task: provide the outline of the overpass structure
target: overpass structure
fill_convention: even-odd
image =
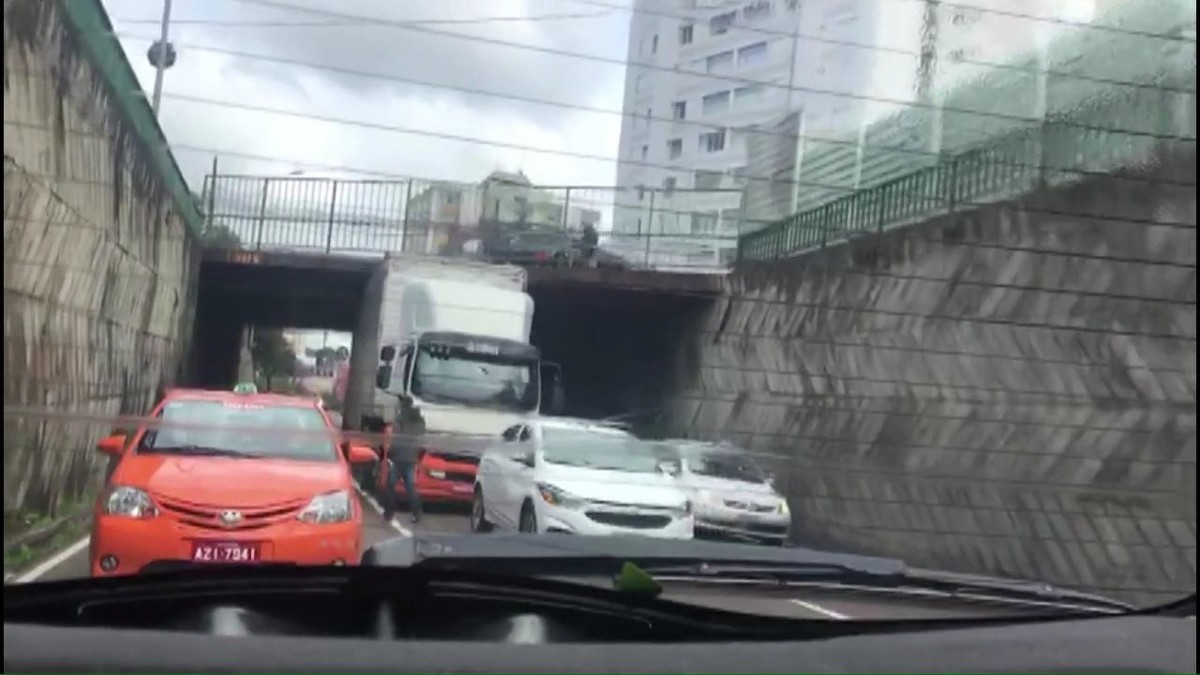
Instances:
[[[1142,45],[1115,52],[1109,39],[1064,50],[1045,89],[1045,119],[973,129],[942,124],[941,152],[921,165],[884,152],[860,167],[858,189],[805,193],[800,212],[741,237],[738,262],[728,274],[670,274],[645,270],[531,269],[535,343],[565,367],[569,385],[590,393],[573,413],[600,414],[654,408],[666,434],[725,438],[744,444],[773,470],[792,504],[797,538],[812,545],[900,556],[917,565],[1040,579],[1140,600],[1163,599],[1195,587],[1195,224],[1194,9],[1160,0],[1113,19],[1110,34]],[[52,513],[93,490],[103,468],[88,447],[107,428],[86,420],[143,412],[160,387],[220,376],[244,323],[364,331],[363,297],[378,262],[362,250],[389,251],[388,226],[315,207],[306,227],[268,210],[253,226],[282,237],[266,246],[221,222],[212,206],[197,209],[97,0],[12,1],[5,8],[5,502],[7,511]],[[848,160],[833,151],[807,154],[800,184],[836,184]],[[939,128],[909,114],[867,134]],[[1016,91],[1014,81],[973,85],[1003,98]]]

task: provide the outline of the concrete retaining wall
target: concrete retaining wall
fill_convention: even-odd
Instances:
[[[68,29],[58,2],[18,0],[5,3],[4,42],[4,499],[6,512],[54,513],[58,505],[94,488],[105,461],[92,449],[98,437],[112,429],[111,416],[145,413],[160,387],[175,380],[190,327],[197,264],[194,239],[184,221],[188,214],[148,159],[147,143],[117,104],[116,98],[138,96],[136,90],[119,91],[112,78],[114,63],[97,69],[79,34]],[[71,11],[85,11],[95,21],[103,12],[85,1]]]
[[[997,204],[798,258],[740,268],[679,359],[687,382],[672,401],[669,425],[676,435],[725,436],[765,455],[791,499],[799,542],[902,557],[915,565],[1040,579],[1140,600],[1168,597],[1195,590],[1196,409],[1196,196],[1194,150],[1184,160],[1136,177],[1095,179],[1012,203]]]

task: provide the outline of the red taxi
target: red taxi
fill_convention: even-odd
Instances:
[[[115,458],[117,463],[95,507],[90,546],[91,575],[111,576],[206,563],[243,563],[276,562],[319,565],[357,564],[362,551],[362,514],[350,474],[350,463],[374,463],[378,457],[370,447],[340,445],[320,404],[310,398],[256,393],[251,386],[232,391],[172,390],[152,411],[154,422],[131,433],[108,436],[98,444],[98,450]]]

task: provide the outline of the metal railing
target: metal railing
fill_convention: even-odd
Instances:
[[[200,199],[205,215],[204,237],[207,246],[259,250],[294,250],[334,254],[383,255],[389,253],[456,256],[470,255],[470,242],[487,238],[486,231],[542,230],[560,232],[577,241],[589,224],[600,232],[600,262],[647,269],[721,271],[734,263],[738,235],[748,227],[740,218],[740,190],[665,190],[602,187],[513,185],[496,181],[472,184],[416,179],[388,180],[352,180],[298,176],[221,175],[213,168]]]

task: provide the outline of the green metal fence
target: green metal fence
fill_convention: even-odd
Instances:
[[[942,121],[942,155],[928,154],[933,116],[929,108],[913,108],[868,127],[863,154],[845,142],[811,149],[806,153],[797,188],[799,212],[739,238],[738,260],[761,260],[787,256],[937,216],[959,208],[1011,198],[1042,186],[1052,186],[1147,163],[1163,146],[1195,148],[1195,41],[1170,38],[1194,27],[1194,16],[1173,0],[1157,0],[1128,6],[1110,17],[1109,25],[1127,27],[1131,34],[1110,34],[1107,41],[1091,35],[1072,35],[1050,47],[1045,114],[1041,121],[996,116],[1002,102],[1020,101],[1020,107],[1028,109],[1038,66],[1032,58],[1017,60],[1018,67],[972,81],[948,94]],[[855,189],[849,177],[860,174],[860,187]]]

